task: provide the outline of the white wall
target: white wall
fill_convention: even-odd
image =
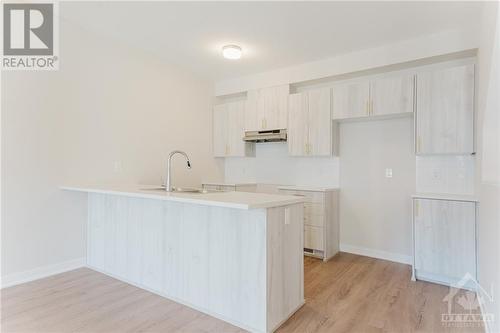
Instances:
[[[147,55],[87,32],[63,20],[60,27],[60,70],[56,72],[4,72],[2,76],[2,254],[2,272],[3,284],[34,274],[76,263],[84,254],[84,232],[86,205],[85,195],[61,191],[57,187],[64,184],[114,182],[159,184],[164,173],[167,153],[174,149],[182,149],[190,154],[193,166],[189,171],[180,157],[174,164],[174,184],[199,185],[204,177],[222,179],[223,169],[211,156],[210,139],[210,112],[213,96],[213,85],[181,69],[166,65]]]
[[[331,58],[307,63],[275,70],[217,82],[215,86],[215,92],[217,96],[227,95],[262,87],[284,84],[289,84],[319,79],[331,76],[335,76],[402,63],[475,49],[478,47],[476,31],[447,31],[411,39],[388,45],[357,51]]]
[[[423,155],[421,156],[416,156],[416,192],[439,193],[445,193],[471,195],[475,195],[475,166],[476,160],[474,155],[462,155],[458,156],[450,155]]]
[[[415,190],[415,158],[413,150],[413,117],[395,119],[341,123],[340,128],[340,234],[341,250],[375,256],[408,263],[411,255],[411,195]],[[393,178],[385,178],[385,168],[392,168]]]
[[[499,65],[500,51],[500,12],[498,2],[492,2],[484,5],[478,60],[479,75],[478,82],[478,137],[478,148],[479,174],[477,188],[480,201],[478,228],[478,281],[489,295],[483,295],[485,302],[483,312],[495,315],[495,321],[489,324],[489,332],[500,332],[500,262],[499,258],[500,250],[500,117],[500,69]],[[490,295],[494,299],[488,299]]]
[[[339,187],[339,157],[289,157],[286,143],[264,143],[256,145],[256,156],[247,158],[226,158],[225,165],[225,181],[229,183],[243,183],[247,182],[254,183],[280,184],[291,185],[305,185],[323,187]]]

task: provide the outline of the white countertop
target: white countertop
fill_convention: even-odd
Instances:
[[[202,185],[207,185],[224,186],[241,186],[256,185],[256,183],[234,183],[216,182],[203,182]]]
[[[88,186],[60,186],[61,189],[66,190],[92,193],[111,194],[132,197],[154,199],[213,206],[242,209],[269,208],[304,202],[304,199],[296,196],[280,195],[262,193],[240,192],[224,192],[194,193],[166,192],[163,190],[155,190],[159,186],[143,185],[92,185]]]
[[[257,186],[261,185],[268,186],[274,186],[278,189],[288,190],[307,191],[319,192],[338,191],[340,188],[332,187],[318,187],[314,186],[294,185],[280,185],[264,183],[237,183],[215,182],[204,182],[201,184],[205,185],[228,186],[246,186],[253,185]]]
[[[285,190],[307,191],[318,192],[322,192],[337,191],[340,189],[338,188],[319,187],[309,186],[301,186],[287,185],[285,186],[278,186],[278,189]]]
[[[417,193],[412,195],[412,198],[428,199],[443,200],[460,201],[479,202],[478,198],[472,195],[451,194],[441,193]]]

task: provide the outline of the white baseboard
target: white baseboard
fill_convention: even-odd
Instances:
[[[0,283],[1,289],[12,286],[32,281],[53,275],[61,273],[83,267],[86,265],[86,258],[79,258],[68,261],[51,265],[40,267],[30,270],[22,272],[10,274],[2,277]]]
[[[411,256],[378,250],[373,249],[354,246],[347,244],[340,243],[340,251],[360,255],[380,259],[401,263],[411,265],[413,261]]]

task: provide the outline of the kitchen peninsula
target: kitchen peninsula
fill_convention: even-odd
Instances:
[[[277,195],[260,193],[232,192],[188,193],[173,192],[169,193],[153,187],[135,186],[118,186],[62,187],[62,189],[88,193],[87,260],[89,267],[196,309],[245,329],[256,332],[272,332],[304,303],[303,280],[303,199],[296,196]]]

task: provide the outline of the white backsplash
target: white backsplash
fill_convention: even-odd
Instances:
[[[256,157],[240,158],[225,158],[225,182],[231,183],[246,182],[298,185],[308,186],[335,187],[339,187],[339,159],[336,157],[289,157],[286,143],[261,143],[256,145]]]
[[[456,156],[416,156],[416,192],[466,194],[474,194],[475,172],[475,157],[472,155]]]

